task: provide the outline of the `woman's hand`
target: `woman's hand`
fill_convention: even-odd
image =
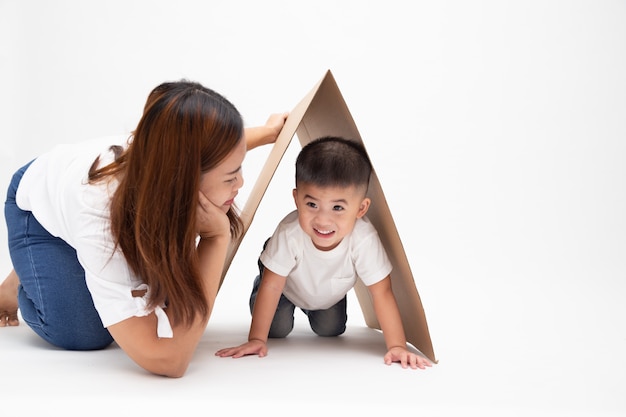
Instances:
[[[270,132],[269,137],[270,141],[266,143],[273,143],[276,139],[284,126],[286,120],[289,114],[287,111],[283,113],[278,113],[270,115],[266,122],[265,126]]]
[[[225,236],[230,239],[230,222],[225,212],[219,207],[214,204],[199,190],[199,202],[196,214],[196,227],[201,238],[208,239]]]
[[[247,151],[263,145],[274,143],[282,129],[289,114],[287,111],[283,113],[276,113],[270,115],[264,126],[253,127],[245,129],[245,136]]]

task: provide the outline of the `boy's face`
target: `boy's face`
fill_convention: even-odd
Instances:
[[[313,243],[317,249],[325,251],[332,250],[341,242],[343,238],[351,233],[357,220],[366,214],[370,204],[370,199],[364,196],[364,191],[354,186],[346,187],[322,187],[306,183],[298,184],[298,188],[294,189],[293,194],[298,212],[300,225],[307,235],[311,237]]]

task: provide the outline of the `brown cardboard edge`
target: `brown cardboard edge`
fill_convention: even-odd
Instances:
[[[236,253],[252,222],[262,199],[279,165],[295,134],[302,119],[322,80],[299,102],[289,114],[281,131],[272,147],[272,149],[257,178],[240,214],[243,225],[243,229],[241,235],[232,241],[227,255],[220,285],[222,283]]]

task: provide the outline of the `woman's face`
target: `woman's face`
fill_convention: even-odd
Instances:
[[[243,186],[242,165],[246,152],[246,141],[242,139],[229,155],[218,165],[214,168],[201,175],[200,183],[200,191],[215,205],[222,208],[225,214],[230,209],[239,190]]]

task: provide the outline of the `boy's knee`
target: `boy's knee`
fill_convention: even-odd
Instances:
[[[340,335],[344,333],[346,329],[345,325],[330,326],[326,325],[327,326],[317,324],[319,325],[312,325],[311,327],[315,334],[322,337],[335,337]]]
[[[277,325],[273,324],[270,329],[268,336],[270,338],[285,338],[290,334],[293,329],[293,323],[290,324],[292,325],[285,324],[281,325]]]

